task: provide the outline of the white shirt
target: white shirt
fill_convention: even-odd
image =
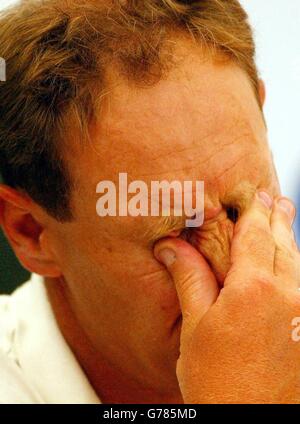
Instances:
[[[0,404],[30,403],[65,404],[97,404],[101,403],[71,350],[62,335],[56,322],[47,294],[43,278],[37,275],[32,275],[32,279],[20,287],[11,295],[0,296]]]

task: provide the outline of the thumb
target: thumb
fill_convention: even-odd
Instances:
[[[201,319],[215,301],[219,293],[218,285],[215,276],[203,256],[191,245],[182,239],[176,238],[170,238],[159,241],[154,248],[154,254],[157,260],[164,264],[172,278],[176,288],[182,312],[182,332],[186,336],[190,336]]]

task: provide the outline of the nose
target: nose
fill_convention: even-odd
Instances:
[[[213,220],[205,222],[201,227],[191,230],[188,236],[188,240],[205,258],[211,267],[219,284],[223,286],[224,281],[231,265],[230,258],[230,254],[231,244],[233,236],[234,226],[238,219],[238,211],[234,208],[228,208],[222,210],[217,217]]]

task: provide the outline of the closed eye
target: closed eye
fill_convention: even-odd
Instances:
[[[226,208],[226,211],[228,219],[234,223],[236,223],[238,221],[239,217],[239,212],[238,208],[230,206]]]

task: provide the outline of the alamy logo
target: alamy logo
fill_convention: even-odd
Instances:
[[[292,340],[295,342],[299,342],[300,340],[300,317],[295,317],[292,321],[292,326],[295,327],[292,332]]]
[[[115,183],[107,180],[99,182],[95,191],[102,196],[97,200],[96,209],[97,213],[99,217],[112,216],[130,216],[134,217],[141,216],[184,216],[190,218],[185,221],[187,227],[198,227],[202,225],[204,221],[204,181],[196,181],[194,185],[192,181],[184,181],[183,184],[178,181],[151,181],[150,187],[143,181],[139,180],[128,183],[128,177],[127,173],[119,173],[118,190]]]
[[[0,80],[1,82],[5,82],[6,80],[6,63],[5,58],[4,60],[1,56],[0,59]]]

